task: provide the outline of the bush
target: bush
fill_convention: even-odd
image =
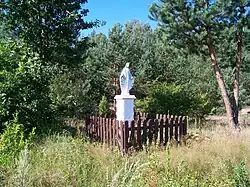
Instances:
[[[52,99],[53,105],[58,117],[67,118],[67,117],[72,118],[82,118],[89,114],[98,112],[98,102],[101,97],[100,92],[94,89],[91,84],[87,79],[86,74],[81,70],[77,70],[74,72],[70,72],[59,75],[54,78],[51,85],[50,84],[51,91],[50,95]]]
[[[108,102],[106,96],[102,96],[102,99],[99,104],[99,114],[104,117],[106,117],[108,115],[109,107]]]
[[[212,107],[206,94],[201,94],[193,93],[187,90],[184,86],[180,85],[170,85],[166,83],[152,83],[145,86],[146,97],[135,101],[135,105],[137,109],[142,112],[153,113],[168,113],[176,115],[188,115],[201,117],[205,115],[210,113]]]
[[[240,164],[235,166],[233,171],[233,175],[231,177],[231,183],[233,186],[242,187],[246,187],[250,186],[250,181],[249,174],[245,166],[245,162],[243,161],[241,161]]]
[[[26,128],[32,129],[32,127],[38,127],[50,123],[53,119],[53,112],[50,107],[51,103],[49,96],[49,86],[48,76],[46,73],[46,69],[41,64],[35,53],[34,55],[25,45],[16,43],[10,43],[0,44],[0,128],[6,122],[13,120],[13,116],[17,113],[19,122],[25,125],[25,129]]]
[[[30,143],[32,138],[35,134],[35,128],[33,128],[31,132],[27,135],[25,135],[25,132],[24,125],[18,123],[17,117],[13,120],[5,123],[6,128],[5,128],[4,132],[0,136],[0,156],[1,154],[0,161],[0,165],[4,165],[9,164],[14,161],[14,160],[19,154],[22,149]]]
[[[53,102],[53,106],[58,116],[65,118],[65,117],[74,118],[83,118],[90,114],[94,114],[98,113],[98,106],[99,102],[104,94],[109,97],[111,88],[110,90],[109,80],[102,74],[104,70],[97,70],[101,74],[96,74],[96,71],[91,69],[94,65],[91,64],[72,70],[56,76],[52,81],[51,86],[50,84],[51,93],[50,95]]]

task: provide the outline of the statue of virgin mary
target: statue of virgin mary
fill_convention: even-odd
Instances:
[[[126,64],[122,71],[120,75],[120,83],[121,91],[121,95],[130,95],[129,93],[129,89],[130,91],[132,87],[134,82],[134,79],[129,69],[129,63],[126,63]]]

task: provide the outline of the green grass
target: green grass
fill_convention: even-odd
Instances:
[[[250,163],[250,129],[242,129],[241,136],[230,135],[229,131],[223,128],[218,128],[213,131],[203,131],[200,136],[207,136],[211,139],[205,139],[202,141],[190,140],[187,146],[169,148],[164,151],[157,150],[157,148],[148,152],[140,152],[127,156],[122,157],[116,149],[112,150],[104,146],[97,144],[91,144],[79,138],[73,138],[69,135],[65,134],[50,136],[35,144],[30,148],[26,148],[21,152],[19,157],[11,164],[0,168],[2,178],[0,186],[76,186],[83,187],[106,186],[110,187],[121,186],[203,186],[246,186],[250,185],[249,181]]]

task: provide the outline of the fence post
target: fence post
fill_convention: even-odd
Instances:
[[[129,133],[129,121],[125,121],[124,128],[124,148],[123,149],[126,154],[128,151],[128,147]]]
[[[160,119],[158,118],[156,119],[154,119],[154,124],[153,128],[154,126],[153,130],[154,138],[153,136],[154,140],[153,138],[154,141],[155,146],[156,145],[158,137],[159,125],[159,123]]]
[[[120,134],[119,129],[119,125],[120,125],[118,120],[115,119],[115,124],[114,128],[115,134],[115,146],[119,145],[117,146],[119,147],[121,142],[120,140],[120,136],[119,132]]]
[[[130,122],[130,140],[131,146],[135,147],[135,121],[134,120]]]
[[[179,121],[179,117],[177,116],[175,116],[174,126],[175,128],[175,133],[174,134],[176,142],[178,142],[178,131]]]
[[[118,126],[118,138],[119,136],[118,141],[118,146],[120,146],[120,151],[123,156],[124,153],[124,143],[125,145],[124,138],[124,133],[125,135],[124,130],[124,122],[123,121],[119,121]]]
[[[150,147],[153,141],[153,131],[154,121],[155,120],[151,119],[148,121],[149,131],[148,137],[149,139],[149,145]]]
[[[179,121],[180,121],[179,125],[180,123],[179,130],[179,135],[180,143],[182,146],[183,142],[183,132],[184,120],[183,122],[184,117],[182,116],[181,116]]]
[[[111,122],[113,122],[111,118],[109,118],[109,140],[111,147],[113,143],[112,133],[113,135],[112,130],[113,130],[112,125],[113,123]]]
[[[159,146],[162,147],[163,145],[163,122],[164,124],[162,117],[160,120],[160,137]]]
[[[165,115],[164,114],[163,120],[164,120],[165,134],[165,141],[164,142],[166,147],[169,139],[169,134],[168,136],[169,130],[169,116]]]
[[[102,143],[105,143],[105,120],[106,119],[102,118],[102,128],[101,126],[102,130]]]
[[[110,144],[109,139],[109,128],[110,130],[109,124],[109,120],[110,119],[106,118],[106,124],[105,122],[106,130],[106,142],[109,146],[110,145],[109,142]]]
[[[142,143],[145,144],[147,143],[147,120],[145,119],[143,119],[143,132]]]
[[[170,119],[169,128],[170,126],[170,140],[174,139],[173,138],[173,126],[174,116],[171,116]]]
[[[89,125],[91,122],[90,123],[91,119],[91,116],[87,116],[85,122],[85,126],[86,132],[88,137],[89,135]]]
[[[184,119],[184,123],[183,134],[184,136],[187,135],[187,130],[188,118],[186,116]]]
[[[142,147],[141,134],[141,120],[140,118],[137,122],[137,143],[140,150]]]

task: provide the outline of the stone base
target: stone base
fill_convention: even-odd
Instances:
[[[114,99],[116,100],[116,119],[120,121],[130,121],[134,120],[134,100],[137,98],[133,95],[116,95]]]

